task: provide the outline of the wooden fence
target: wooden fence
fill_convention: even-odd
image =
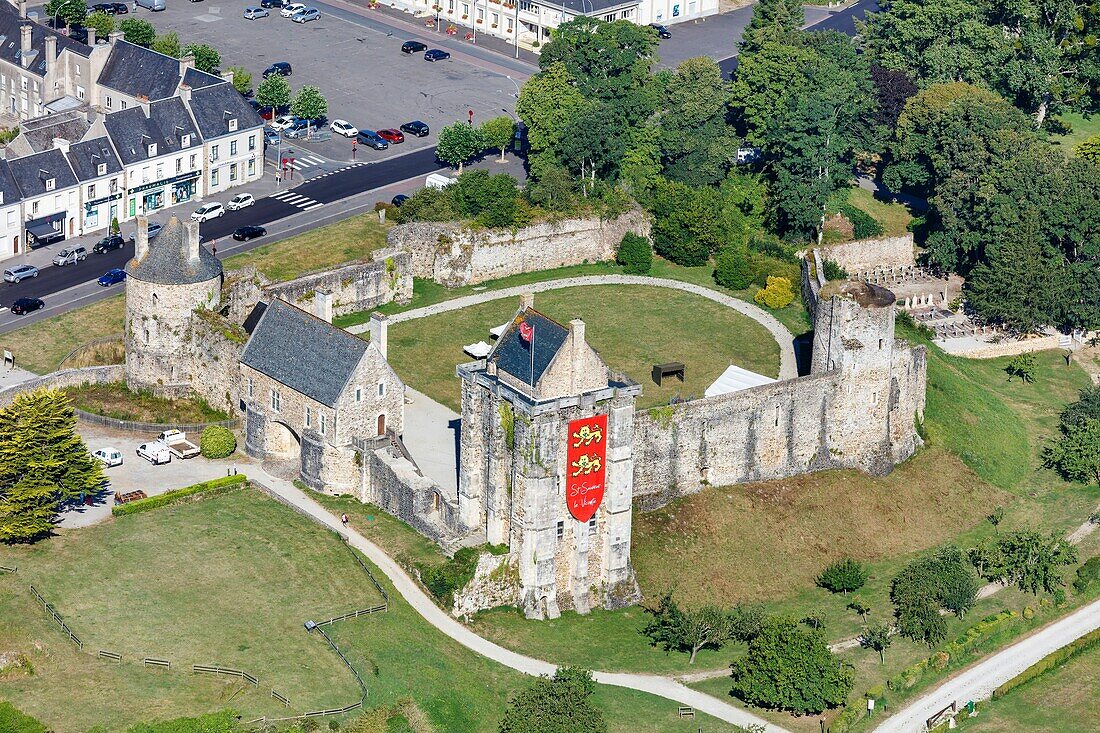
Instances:
[[[273,697],[284,705],[284,707],[290,707],[290,703],[288,698],[279,693],[274,689],[272,688],[270,692],[271,696]]]
[[[205,665],[193,664],[192,669],[193,673],[204,673],[215,674],[217,677],[222,675],[241,678],[250,683],[254,686],[258,686],[258,679],[254,676],[244,671],[230,668],[225,668],[218,665]]]
[[[41,595],[31,584],[29,587],[30,591],[37,601],[42,604],[45,612],[48,613],[67,635],[72,642],[77,645],[78,649],[83,650],[83,643],[71,630],[59,614],[55,610]]]
[[[387,605],[389,600],[388,594],[377,580],[370,569],[364,562],[360,556],[349,544],[345,536],[339,535],[343,544],[368,577],[373,585],[386,602]]]
[[[329,625],[341,621],[356,618],[363,615],[367,615],[375,613],[384,612],[388,609],[386,604],[381,604],[372,607],[358,610],[320,622],[316,622],[316,626]]]
[[[13,574],[17,572],[18,568],[16,567],[9,567],[0,565],[0,572],[11,573]]]
[[[97,651],[97,656],[100,657],[109,659],[117,663],[121,663],[122,659],[122,655],[102,649]]]
[[[147,667],[151,666],[156,667],[160,667],[171,670],[170,661],[156,658],[143,658],[143,666]]]
[[[306,712],[299,715],[293,716],[274,718],[263,717],[247,721],[246,725],[258,723],[262,725],[269,723],[298,720],[343,714],[363,707],[363,702],[361,700],[357,702],[344,707],[324,710]]]
[[[365,698],[367,694],[367,688],[359,673],[325,631],[317,625],[316,629],[326,640],[332,649],[337,653],[339,657],[353,674]]]

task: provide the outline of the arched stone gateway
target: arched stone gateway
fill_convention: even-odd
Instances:
[[[281,461],[298,461],[300,456],[301,444],[299,436],[287,425],[280,421],[269,421],[266,427],[264,450],[267,457]]]

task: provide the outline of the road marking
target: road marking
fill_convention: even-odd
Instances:
[[[292,190],[286,190],[270,195],[269,197],[305,211],[324,205],[307,196],[297,193]]]

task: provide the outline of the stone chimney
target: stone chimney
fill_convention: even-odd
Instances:
[[[386,315],[378,312],[373,312],[369,324],[370,342],[374,344],[384,358],[388,359],[388,319]]]
[[[137,227],[135,239],[135,259],[139,261],[143,260],[148,253],[149,248],[148,225],[148,216],[140,215],[136,217]]]
[[[532,309],[534,306],[534,293],[527,293],[520,296],[520,309],[523,310]]]
[[[333,296],[331,292],[317,289],[314,295],[314,314],[320,319],[331,324],[333,317]]]
[[[20,25],[20,45],[22,64],[24,68],[28,66],[30,58],[29,54],[32,44],[32,25],[28,24]]]
[[[185,74],[186,70],[195,67],[195,58],[193,54],[184,54],[179,60],[179,70],[181,77]]]
[[[92,47],[95,47],[97,41],[96,36],[96,32],[95,28],[89,27],[86,29],[88,34],[88,39],[87,44]]]
[[[47,77],[52,76],[56,62],[57,56],[57,37],[52,35],[47,35],[44,40],[45,57],[46,65],[46,73]]]
[[[108,38],[109,44],[113,46],[124,38],[124,34],[120,31],[114,31],[108,34]]]
[[[55,137],[53,140],[53,147],[60,150],[62,153],[67,154],[69,151],[70,143],[67,139],[59,137]]]
[[[226,70],[221,73],[221,78],[225,81],[231,84],[233,83],[234,75],[231,70]]]
[[[198,261],[200,253],[200,236],[199,232],[200,226],[199,222],[189,220],[184,222],[184,255],[191,261]]]
[[[23,19],[27,18],[27,4],[26,0],[19,0],[18,4],[19,18]]]

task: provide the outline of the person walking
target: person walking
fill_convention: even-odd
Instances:
[[[211,249],[212,253],[216,258],[217,250],[216,239],[212,240],[212,244]]]
[[[341,517],[342,526],[347,527],[349,520],[347,513],[343,513]]]

